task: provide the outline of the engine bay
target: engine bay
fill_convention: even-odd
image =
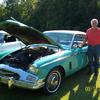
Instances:
[[[22,68],[20,69],[27,70],[28,69],[28,65],[35,61],[36,60],[42,57],[46,57],[44,56],[50,55],[56,53],[55,49],[54,51],[53,48],[51,49],[46,46],[39,46],[35,47],[31,46],[27,46],[29,47],[26,47],[15,52],[7,56],[3,59],[2,60],[0,63],[9,65],[10,66],[17,68]]]

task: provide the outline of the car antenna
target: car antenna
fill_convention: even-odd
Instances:
[[[15,21],[17,20],[13,17],[9,17],[13,20]]]

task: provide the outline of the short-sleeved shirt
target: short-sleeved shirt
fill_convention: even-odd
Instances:
[[[89,45],[93,46],[100,45],[100,28],[92,29],[94,28],[89,28],[86,33],[86,36],[88,44]]]

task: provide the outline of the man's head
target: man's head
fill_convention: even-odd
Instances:
[[[91,21],[91,25],[93,28],[97,28],[98,24],[98,20],[96,19],[92,19]]]

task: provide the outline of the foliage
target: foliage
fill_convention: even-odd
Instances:
[[[52,29],[68,29],[81,30],[85,31],[89,26],[90,22],[91,19],[95,17],[98,18],[100,18],[100,7],[99,9],[100,4],[98,5],[97,6],[97,2],[99,2],[99,0],[87,0],[89,1],[85,0],[44,0],[44,3],[41,4],[36,14],[35,13],[35,17],[37,21],[36,21],[38,25],[41,30]]]
[[[5,0],[5,5],[0,5],[0,21],[5,19],[9,19],[10,17],[14,17],[15,19],[25,23],[31,26],[33,26],[38,29],[42,31],[47,30],[60,29],[64,29],[79,30],[86,31],[87,28],[90,27],[90,20],[93,18],[98,18],[99,22],[100,20],[100,0],[65,0]]]

